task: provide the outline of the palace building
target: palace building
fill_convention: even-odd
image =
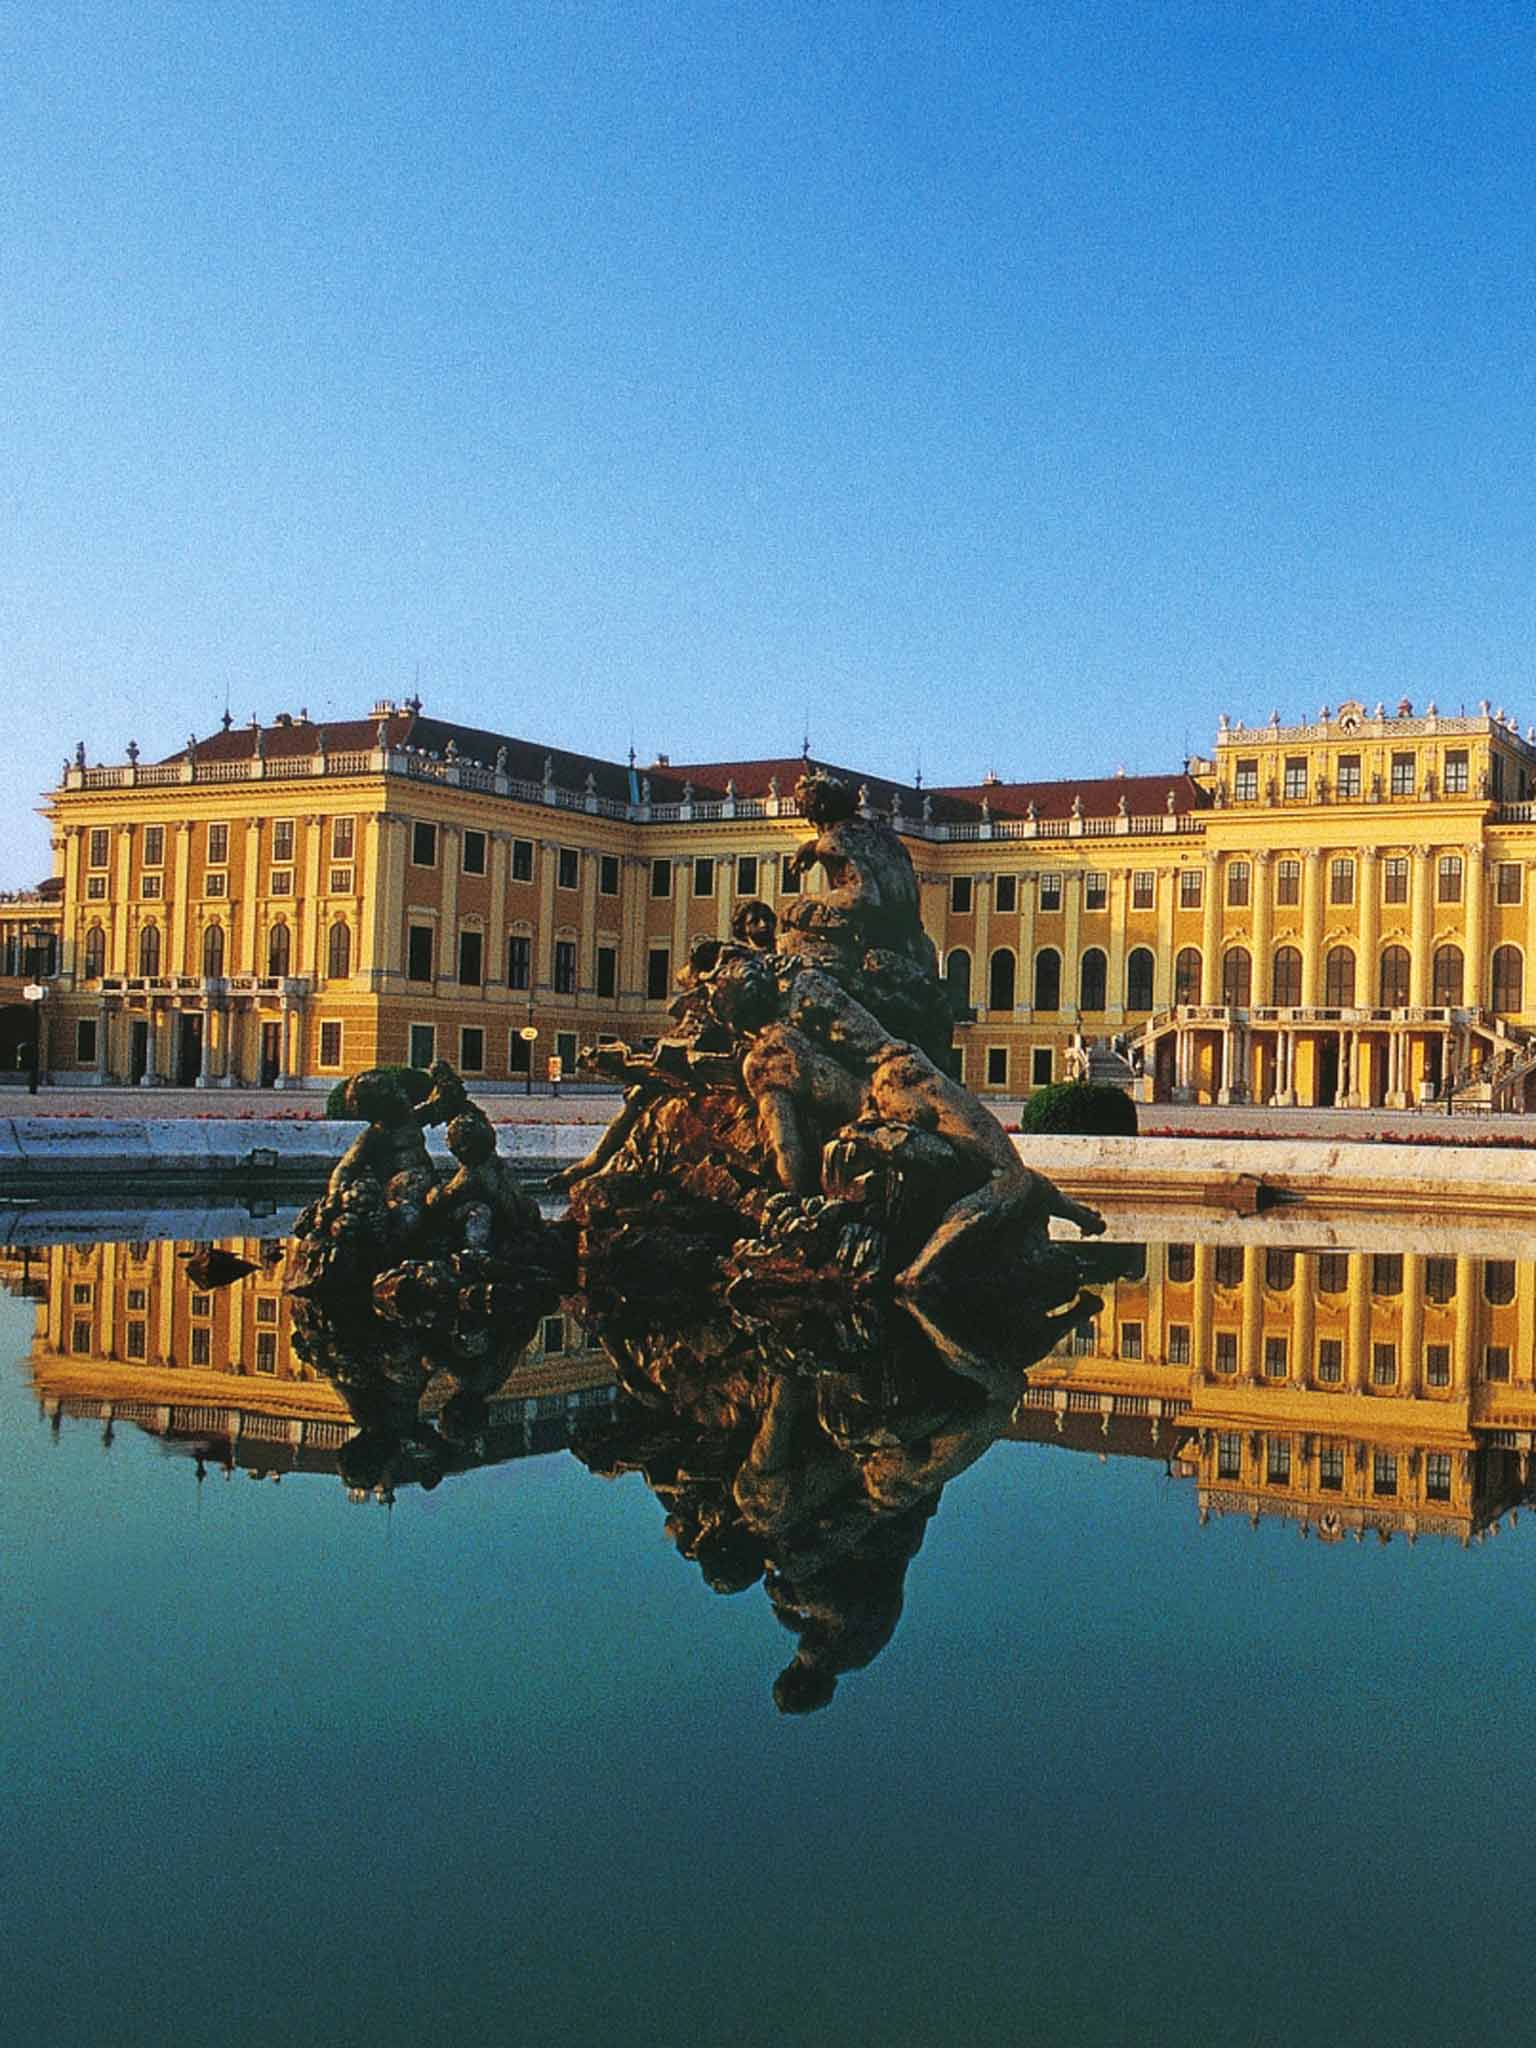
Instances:
[[[327,728],[299,714],[194,740],[166,761],[89,766],[82,746],[49,799],[57,873],[15,921],[57,932],[44,1064],[56,1083],[320,1086],[367,1064],[449,1058],[481,1088],[516,1087],[604,1035],[644,1040],[662,1031],[677,969],[695,938],[726,935],[734,904],[757,896],[780,908],[802,886],[785,861],[804,835],[793,792],[806,766],[835,767],[908,844],[957,1015],[956,1066],[978,1092],[1017,1097],[1064,1075],[1099,1040],[1122,1051],[1143,1099],[1398,1107],[1447,1096],[1515,1109],[1536,1098],[1536,994],[1527,997],[1528,958],[1536,944],[1536,743],[1487,705],[1473,716],[1345,704],[1303,725],[1221,723],[1213,751],[1164,774],[923,789],[804,759],[640,766],[600,760],[429,717],[418,699]]]

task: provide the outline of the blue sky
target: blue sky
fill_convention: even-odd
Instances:
[[[47,870],[35,802],[78,737],[93,759],[169,751],[231,710],[345,716],[419,685],[430,710],[597,752],[700,757],[797,751],[806,721],[817,753],[931,781],[1162,769],[1211,741],[1217,717],[1299,716],[1347,696],[1498,702],[1533,718],[1536,20],[1526,5],[882,5],[326,4],[123,4],[0,11],[0,685],[11,712],[0,770],[0,884]]]

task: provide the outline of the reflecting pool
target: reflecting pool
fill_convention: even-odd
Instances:
[[[1120,1266],[1075,1313],[979,1334],[895,1318],[872,1346],[807,1323],[770,1345],[707,1319],[658,1333],[563,1307],[477,1388],[328,1379],[305,1362],[284,1280],[286,1215],[195,1219],[83,1217],[11,1229],[0,1259],[7,2013],[26,2042],[440,2042],[561,2037],[579,2043],[1147,2043],[1468,2042],[1523,2010],[1525,1794],[1499,1768],[1532,1709],[1532,1552],[1522,1515],[1536,1435],[1536,1270],[1516,1236],[1473,1220],[1351,1226],[1345,1243],[1305,1219],[1116,1218]]]

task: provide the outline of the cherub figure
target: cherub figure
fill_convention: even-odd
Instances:
[[[510,1240],[539,1231],[542,1221],[537,1205],[518,1184],[512,1169],[498,1154],[495,1129],[483,1112],[472,1104],[449,1121],[446,1134],[448,1146],[458,1165],[447,1180],[436,1183],[426,1197],[426,1211],[435,1223],[456,1219],[464,1250],[474,1251],[498,1250]]]

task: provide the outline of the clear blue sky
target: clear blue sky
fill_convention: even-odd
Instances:
[[[1295,716],[1346,696],[1500,702],[1533,717],[1536,20],[1528,4],[1070,4],[470,4],[125,0],[0,12],[0,683],[9,712],[0,776],[0,884],[47,870],[34,803],[78,737],[93,759],[167,752],[232,710],[346,716],[419,683],[429,709],[593,751],[701,757],[797,751],[806,713],[818,753],[929,780],[1162,769],[1210,741],[1217,717]]]

